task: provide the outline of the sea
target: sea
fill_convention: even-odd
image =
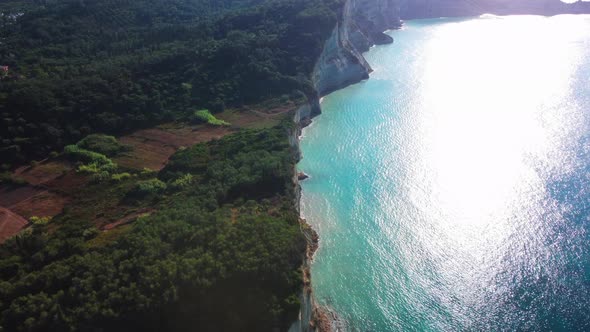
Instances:
[[[297,167],[311,177],[303,182],[302,215],[320,234],[320,245],[312,265],[313,292],[318,303],[337,313],[342,331],[590,331],[590,16],[561,15],[556,17],[487,15],[468,18],[448,18],[406,21],[401,30],[387,32],[395,39],[394,44],[374,47],[364,55],[374,70],[370,79],[326,96],[322,101],[322,114],[303,132],[301,144],[303,159]]]

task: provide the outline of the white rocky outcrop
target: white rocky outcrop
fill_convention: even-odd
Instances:
[[[371,68],[362,54],[375,44],[383,44],[393,42],[392,38],[382,33],[386,30],[401,27],[398,0],[348,0],[344,5],[341,17],[330,38],[326,41],[323,52],[317,62],[312,77],[313,84],[319,96],[323,96],[352,84],[368,78]]]

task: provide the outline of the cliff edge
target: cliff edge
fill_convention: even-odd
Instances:
[[[347,0],[344,5],[338,22],[331,35],[325,43],[323,51],[316,64],[312,76],[312,80],[314,92],[312,96],[308,95],[308,103],[297,110],[294,117],[296,128],[290,134],[290,143],[296,151],[297,157],[302,157],[299,148],[299,137],[301,133],[301,129],[310,123],[312,118],[320,114],[320,107],[319,98],[335,91],[369,78],[369,74],[372,70],[362,54],[374,45],[392,43],[394,39],[384,33],[384,31],[401,27],[401,21],[398,0]],[[303,269],[304,288],[301,297],[301,308],[299,320],[293,324],[289,330],[291,332],[327,331],[338,330],[340,323],[336,314],[329,309],[317,305],[313,296],[310,271],[311,263],[315,252],[318,247],[319,236],[305,221],[301,220],[302,233],[306,236],[308,244]],[[298,180],[294,178],[296,185],[296,205],[299,209],[300,188]]]
[[[391,37],[383,33],[386,30],[399,28],[401,24],[399,8],[397,0],[348,0],[344,5],[341,16],[332,34],[325,44],[323,52],[317,62],[312,75],[313,85],[319,96],[323,96],[340,89],[368,78],[372,69],[361,53],[368,51],[371,46],[377,44],[386,44],[394,41]]]

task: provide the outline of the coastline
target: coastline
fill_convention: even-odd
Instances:
[[[405,1],[389,0],[347,0],[344,6],[342,16],[329,39],[325,43],[324,50],[317,62],[313,73],[314,95],[307,95],[308,102],[296,111],[293,120],[296,129],[290,135],[290,141],[296,152],[298,163],[302,158],[300,143],[303,129],[312,124],[312,119],[321,114],[321,100],[328,94],[370,79],[369,75],[373,70],[363,55],[376,45],[392,44],[394,40],[384,32],[402,28],[403,23],[400,6],[406,6]],[[315,253],[319,247],[320,236],[303,217],[300,210],[301,190],[299,172],[295,165],[294,178],[296,194],[296,208],[300,214],[300,225],[307,242],[307,246],[302,271],[304,282],[299,320],[290,327],[289,332],[326,331],[342,331],[346,326],[336,312],[328,307],[318,304],[313,295],[313,286],[311,274],[311,266]],[[576,14],[590,13],[590,3],[571,6],[563,4],[558,9],[547,12],[532,9],[532,14],[548,16],[572,12]],[[405,8],[404,18],[410,19],[431,18],[432,13],[422,13],[409,11]],[[520,14],[527,9],[512,9],[499,10],[499,15]],[[482,15],[483,12],[464,15],[460,12],[450,12],[445,16],[454,17]],[[372,9],[390,8],[391,12],[380,11],[377,15]],[[367,26],[366,17],[371,17],[371,25]]]
[[[395,40],[383,32],[401,28],[402,24],[399,14],[399,7],[396,0],[347,0],[343,8],[342,16],[329,39],[325,43],[323,52],[316,63],[312,77],[314,91],[312,95],[307,94],[307,103],[296,110],[293,119],[294,129],[289,135],[289,141],[294,150],[297,162],[301,160],[300,141],[303,129],[311,124],[313,119],[321,114],[321,102],[324,96],[352,85],[369,79],[369,75],[373,70],[363,56],[372,46],[390,44]],[[289,332],[306,332],[313,331],[324,332],[341,330],[345,326],[335,311],[328,307],[318,304],[313,295],[313,286],[311,274],[311,267],[315,253],[319,247],[320,236],[305,219],[300,215],[300,225],[307,242],[304,260],[302,268],[303,290],[301,296],[301,307],[298,321],[292,324]],[[300,214],[301,189],[298,169],[295,164],[293,181],[295,185],[295,205]]]

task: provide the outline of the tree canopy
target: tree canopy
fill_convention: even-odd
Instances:
[[[92,222],[93,214],[76,214],[74,207],[47,223],[39,223],[0,247],[0,331],[160,331],[229,330],[253,331],[286,330],[298,313],[302,261],[305,244],[294,205],[293,171],[295,160],[287,139],[288,124],[271,129],[241,132],[219,140],[185,149],[176,154],[169,165],[154,178],[152,174],[124,177],[114,186],[121,202],[155,208],[155,213],[139,216],[133,224],[108,231],[99,231]],[[104,192],[104,183],[91,184],[80,196],[97,201],[93,194]],[[72,202],[86,213],[89,208],[82,203]],[[110,232],[123,232],[109,241]]]
[[[190,116],[197,109],[208,108],[213,111],[225,105],[238,106],[295,93],[309,86],[309,75],[326,39],[336,22],[341,0],[107,0],[29,0],[1,2],[0,39],[0,65],[8,66],[8,75],[0,80],[0,160],[7,167],[44,156],[95,132],[116,134],[166,121]]]

